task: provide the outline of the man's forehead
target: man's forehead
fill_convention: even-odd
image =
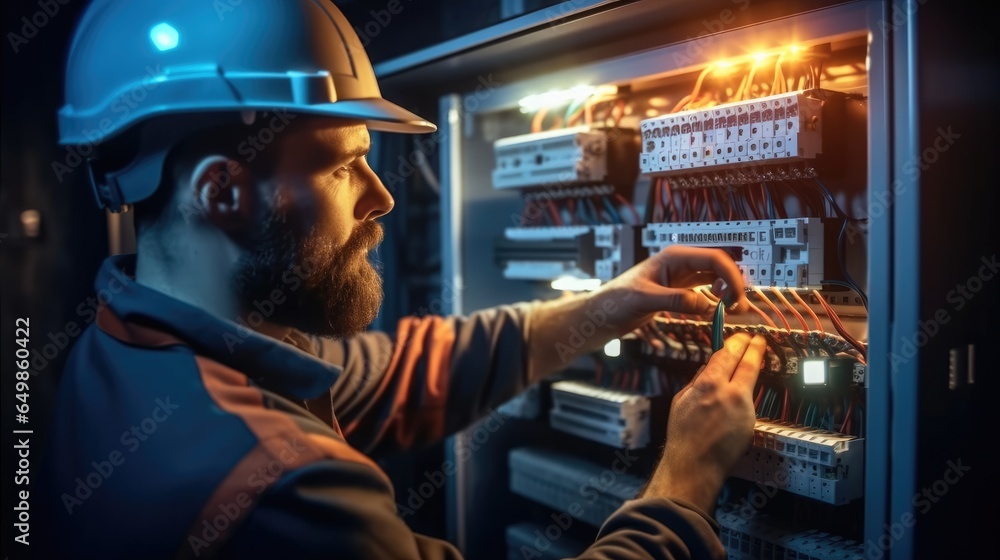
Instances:
[[[367,128],[363,123],[328,120],[323,120],[310,123],[306,128],[306,137],[318,145],[332,152],[348,154],[370,147],[371,139]]]

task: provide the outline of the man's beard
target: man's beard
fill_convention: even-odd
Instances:
[[[286,219],[281,211],[272,211],[266,219],[261,232],[250,241],[248,250],[238,262],[234,280],[247,314],[271,312],[263,318],[272,323],[292,327],[318,336],[347,337],[363,331],[376,318],[382,299],[382,279],[367,258],[368,252],[381,242],[383,233],[381,225],[373,221],[358,222],[344,246],[335,247],[322,236],[320,223],[304,234],[295,234],[293,218]]]

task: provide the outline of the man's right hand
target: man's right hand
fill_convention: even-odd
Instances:
[[[751,445],[755,414],[752,393],[762,367],[766,344],[764,337],[737,333],[727,339],[723,348],[714,354],[706,366],[673,399],[668,423],[666,446],[659,464],[642,496],[684,500],[711,516],[719,492],[730,471]]]

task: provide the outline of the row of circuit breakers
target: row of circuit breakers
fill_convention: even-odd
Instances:
[[[510,227],[504,231],[504,240],[497,245],[497,259],[502,264],[504,277],[510,279],[546,281],[569,275],[586,275],[606,282],[648,256],[672,245],[682,245],[719,248],[729,252],[741,271],[747,286],[771,286],[795,288],[818,287],[824,278],[824,245],[828,234],[820,218],[812,218],[715,222],[655,223],[642,227],[622,224],[593,226]]]
[[[814,177],[817,171],[808,163],[823,152],[823,116],[829,105],[844,101],[846,95],[826,90],[808,90],[659,116],[641,121],[639,131],[585,126],[505,138],[494,142],[495,164],[492,178],[495,189],[524,189],[527,200],[559,200],[580,194],[601,196],[616,189],[630,193],[638,171],[647,177],[667,177],[675,187],[737,186],[744,183]],[[720,248],[732,254],[748,286],[771,286],[791,288],[818,288],[824,277],[824,247],[833,234],[818,217],[771,220],[653,223],[646,225],[551,225],[547,227],[509,227],[497,244],[496,259],[507,279],[550,281],[562,276],[591,277],[606,281],[647,256],[673,244]]]

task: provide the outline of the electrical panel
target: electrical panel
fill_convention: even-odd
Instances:
[[[692,56],[690,63],[678,63],[685,40],[577,68],[559,69],[567,90],[528,79],[487,102],[489,109],[462,115],[459,137],[462,231],[494,242],[491,256],[471,244],[459,248],[463,311],[599,288],[648,258],[676,246],[716,249],[728,254],[742,274],[750,310],[724,313],[723,339],[744,332],[765,337],[768,349],[753,397],[757,421],[752,442],[727,481],[716,514],[730,558],[857,558],[864,535],[867,417],[868,383],[886,373],[867,366],[868,310],[868,81],[869,16],[854,14],[857,29],[823,33],[831,19],[818,14],[774,19],[772,38],[799,37],[801,44],[775,44],[749,54],[746,45],[759,43],[754,26],[713,35],[719,55]],[[639,327],[588,356],[578,356],[555,381],[545,380],[501,408],[520,423],[517,434],[496,438],[470,462],[487,474],[506,461],[510,484],[499,488],[494,479],[476,481],[470,495],[499,502],[514,495],[530,515],[511,512],[506,530],[466,521],[472,532],[518,557],[572,556],[582,550],[576,546],[539,550],[550,517],[578,505],[585,510],[567,538],[589,543],[608,516],[643,487],[659,462],[672,400],[713,356],[713,320],[665,308]],[[718,300],[711,273],[675,280],[715,305]],[[632,453],[639,459],[628,472],[607,476],[612,453]],[[769,493],[748,518],[738,507],[747,488]],[[592,89],[576,85],[577,78],[594,81]],[[490,548],[470,549],[488,557]]]

